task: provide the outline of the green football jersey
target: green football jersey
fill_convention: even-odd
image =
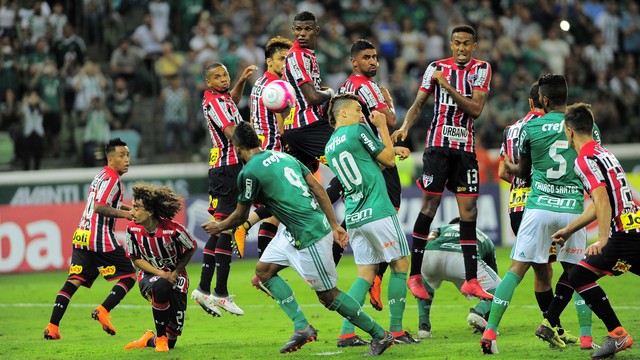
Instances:
[[[310,172],[305,166],[292,156],[281,152],[267,150],[254,155],[244,166],[237,179],[238,189],[238,202],[245,204],[261,204],[266,206],[280,222],[286,226],[287,230],[284,234],[292,245],[299,249],[305,248],[326,236],[332,230],[327,219],[309,188],[304,178]]]
[[[532,167],[532,189],[527,201],[526,208],[540,209],[558,212],[580,214],[583,210],[584,197],[582,184],[574,171],[574,163],[578,153],[570,146],[564,131],[564,112],[552,111],[539,118],[529,120],[521,130],[519,141],[519,150],[521,155],[527,155],[531,157]],[[594,138],[600,142],[599,130],[595,125],[594,130]]]
[[[373,133],[367,125],[361,123],[352,125],[339,127],[332,135],[325,148],[325,154],[328,165],[340,181],[344,191],[344,200],[346,211],[345,220],[347,228],[352,228],[396,214],[396,211],[389,198],[383,175],[375,157],[384,150],[385,146]]]
[[[459,243],[460,235],[460,229],[459,224],[447,224],[440,227],[435,231],[439,233],[438,237],[436,239],[429,241],[425,247],[425,250],[435,250],[462,253],[462,249]],[[497,272],[497,268],[495,256],[495,247],[492,241],[485,233],[478,229],[476,229],[477,243],[477,255],[479,259],[481,259]]]

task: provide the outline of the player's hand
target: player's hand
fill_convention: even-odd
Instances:
[[[447,84],[448,84],[448,82],[443,73],[439,70],[435,70],[432,76],[435,81],[442,86],[442,85]]]
[[[343,249],[347,249],[348,238],[349,240],[348,235],[345,229],[340,226],[338,226],[334,228],[333,227],[332,231],[334,239],[334,242],[338,243]]]
[[[556,243],[561,246],[564,246],[564,244],[569,237],[570,237],[572,233],[566,228],[562,228],[551,235],[552,240]]]
[[[204,231],[211,235],[215,235],[219,234],[222,230],[224,230],[219,227],[219,222],[213,220],[206,223],[203,223],[201,226]]]
[[[249,80],[252,75],[253,75],[253,72],[258,71],[258,67],[255,65],[248,65],[244,70],[241,76],[241,80],[245,81]]]
[[[399,158],[401,161],[407,159],[410,155],[410,151],[408,148],[401,146],[394,146],[394,150],[396,155],[400,157]]]
[[[387,126],[386,121],[386,116],[380,112],[375,110],[371,112],[369,119],[373,125],[377,127],[378,128],[385,127]]]
[[[591,256],[598,255],[602,253],[602,250],[606,244],[606,241],[603,245],[602,241],[598,241],[588,246],[585,252],[586,257],[587,256]]]
[[[391,136],[391,138],[394,143],[398,141],[403,141],[406,139],[408,132],[407,130],[401,128],[393,132],[393,133]]]

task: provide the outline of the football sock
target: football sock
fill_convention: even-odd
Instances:
[[[553,299],[554,294],[552,289],[542,292],[534,292],[538,305],[544,317],[545,312],[548,310],[551,303]]]
[[[403,330],[403,326],[402,323],[404,310],[405,310],[407,294],[407,272],[392,272],[389,278],[388,289],[388,300],[390,315],[390,326],[389,330],[392,332],[399,332]]]
[[[474,309],[474,310],[482,316],[485,317],[487,313],[491,310],[492,305],[492,301],[490,300],[480,300],[476,305]],[[489,293],[493,295],[495,293],[496,289],[491,289],[493,290],[485,290]]]
[[[413,232],[413,238],[411,254],[411,259],[410,276],[421,274],[422,261],[428,236],[429,229],[433,220],[433,218],[422,213],[419,213],[414,225]]]
[[[229,233],[221,233],[218,238],[215,250],[216,280],[216,285],[214,290],[217,295],[224,296],[228,296],[228,290],[227,285],[230,269],[232,251],[231,244],[232,235]]]
[[[431,329],[430,317],[430,313],[431,307],[435,294],[435,290],[429,286],[423,277],[423,284],[425,288],[430,296],[428,300],[420,299],[421,298],[416,298],[418,306],[419,322],[419,326],[424,325]]]
[[[173,349],[175,346],[177,342],[177,338],[175,339],[168,339],[168,345],[169,349]]]
[[[387,269],[389,264],[387,262],[383,262],[378,264],[378,270],[376,275],[382,278]]]
[[[592,311],[585,302],[583,298],[575,291],[573,296],[578,318],[578,322],[580,327],[580,336],[592,336],[591,328],[592,324]]]
[[[207,294],[211,293],[210,292],[210,288],[212,279],[215,269],[215,249],[218,238],[218,235],[211,235],[207,241],[203,250],[203,258],[201,271],[201,275],[199,284],[198,289]]]
[[[599,278],[593,272],[579,265],[571,271],[569,280],[574,289],[576,290],[589,306],[592,311],[602,320],[609,333],[622,324],[620,322],[611,306],[607,296],[600,286],[595,281]]]
[[[295,331],[300,331],[305,329],[309,324],[296,299],[291,288],[281,277],[276,275],[262,284],[270,291],[270,292],[281,308],[293,322]]]
[[[499,323],[500,323],[502,317],[507,309],[512,298],[516,287],[518,286],[522,279],[516,274],[508,270],[503,280],[500,283],[495,291],[487,327],[497,332]]]
[[[475,221],[460,221],[460,238],[459,242],[461,246],[463,254],[465,267],[465,274],[466,280],[477,278],[477,246],[476,223]]]
[[[262,222],[259,229],[258,240],[258,253],[259,259],[267,246],[271,241],[276,234],[279,226],[270,223]]]
[[[354,282],[349,290],[348,294],[361,306],[365,302],[366,295],[369,290],[371,286],[365,279],[358,277]],[[354,333],[355,329],[353,324],[346,319],[344,319],[340,334],[342,335]]]
[[[53,309],[50,320],[50,324],[51,323],[59,327],[59,323],[64,315],[65,312],[72,297],[78,288],[72,283],[67,280],[58,293],[54,304]]]
[[[371,335],[374,341],[377,341],[385,337],[385,330],[368,315],[362,308],[357,301],[342,291],[340,291],[335,300],[328,306],[329,310],[337,311],[341,315],[356,326]]]
[[[124,298],[131,288],[135,285],[136,281],[134,276],[121,279],[115,284],[107,297],[101,305],[108,311],[110,311],[119,304],[120,301]]]
[[[152,310],[156,331],[156,336],[166,336],[166,328],[169,319],[170,297],[173,285],[167,280],[160,278],[152,285]]]
[[[265,219],[272,216],[272,214],[271,212],[266,206],[262,205],[260,206],[258,206],[255,210],[256,216],[257,214],[260,220]]]
[[[552,301],[546,313],[545,312],[545,317],[549,322],[552,327],[560,326],[560,316],[568,304],[571,300],[574,290],[570,285],[568,279],[568,273],[565,271],[560,277],[556,285],[556,290]]]

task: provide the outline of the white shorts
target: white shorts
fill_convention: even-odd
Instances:
[[[462,253],[449,251],[429,250],[424,253],[421,271],[423,278],[432,289],[438,289],[444,281],[452,282],[459,290],[465,280],[465,273],[464,258]],[[488,291],[496,288],[501,280],[497,273],[482,260],[478,258],[477,265],[477,277],[482,288]]]
[[[337,275],[332,251],[333,237],[332,231],[320,240],[313,244],[303,249],[299,250],[292,246],[285,235],[286,229],[282,226],[276,235],[269,244],[262,255],[259,261],[266,263],[271,263],[293,268],[305,281],[316,292],[329,290],[336,287],[337,281]]]
[[[522,262],[530,262],[542,264],[548,263],[549,251],[552,244],[552,240],[551,235],[573,222],[580,214],[563,213],[539,209],[526,209],[524,213],[518,235],[512,248],[511,259]],[[557,259],[558,261],[576,264],[583,258],[587,243],[587,238],[586,229],[584,228],[573,234],[557,252]]]
[[[350,244],[353,250],[354,258],[356,265],[369,265],[378,264],[384,262],[388,263],[401,258],[409,256],[410,252],[405,234],[401,228],[396,215],[392,215],[348,230]]]

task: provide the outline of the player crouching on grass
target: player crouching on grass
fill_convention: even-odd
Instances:
[[[125,243],[128,257],[132,259],[135,266],[140,269],[138,273],[139,288],[142,296],[151,302],[156,331],[147,330],[140,339],[127,344],[123,350],[136,348],[155,347],[155,352],[167,352],[176,345],[177,336],[181,335],[187,304],[187,297],[189,282],[186,267],[197,248],[197,243],[193,240],[184,226],[172,220],[181,208],[181,198],[167,187],[141,183],[133,186],[133,206],[131,213],[133,220],[127,226]]]

